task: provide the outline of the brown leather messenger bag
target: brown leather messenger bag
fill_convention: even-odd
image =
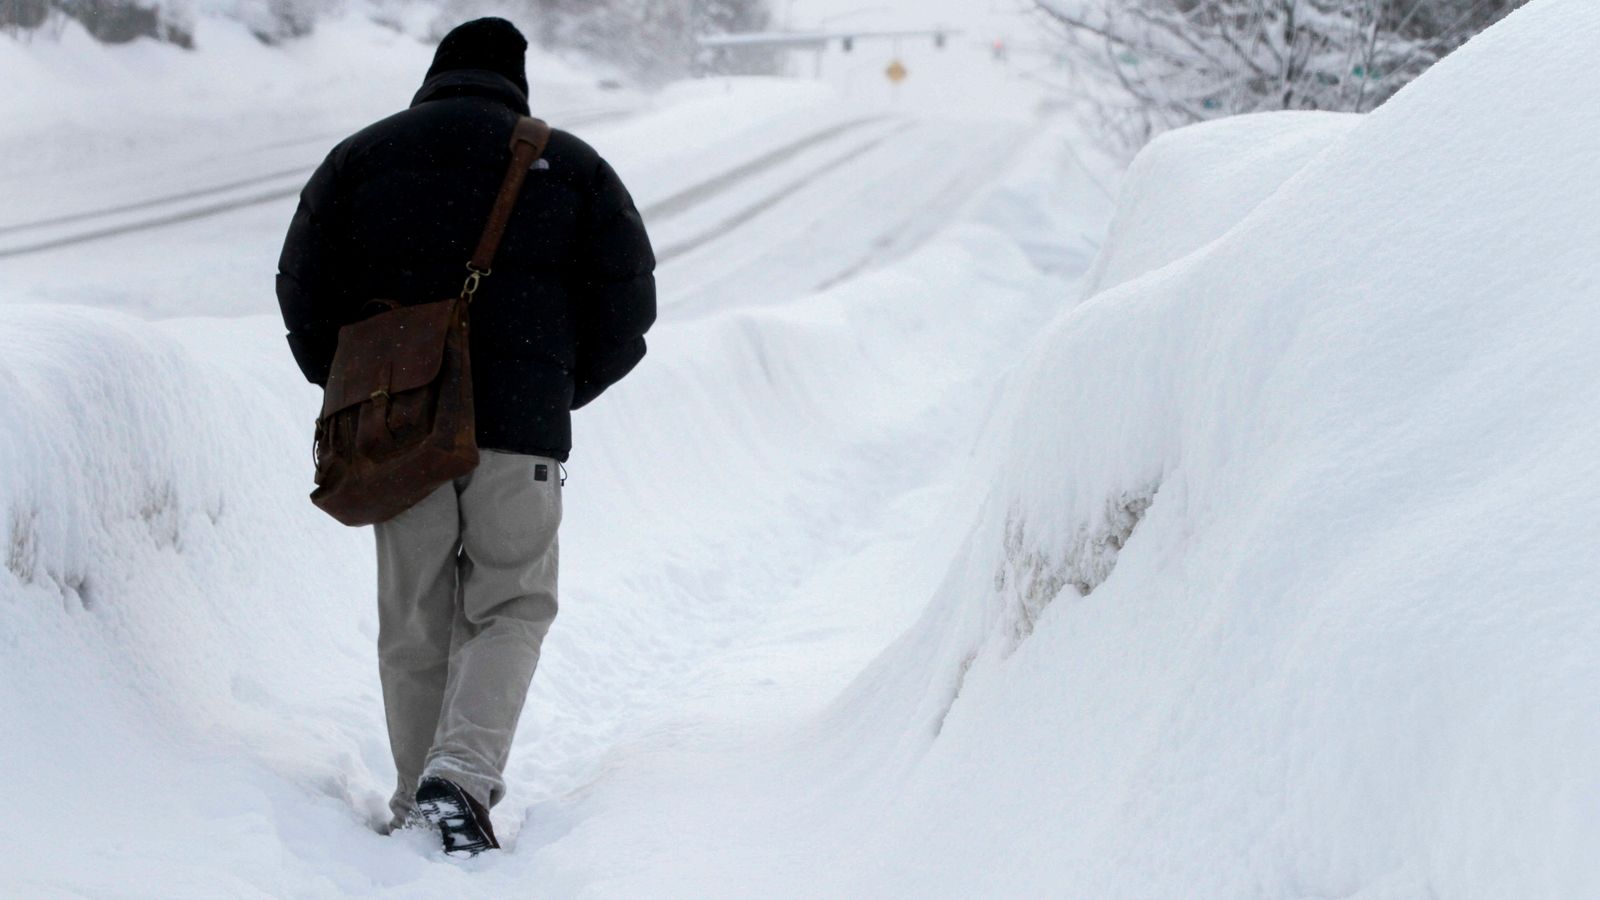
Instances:
[[[383,522],[413,506],[438,487],[470,472],[478,465],[468,334],[469,307],[483,279],[491,274],[491,266],[528,172],[544,151],[551,130],[542,120],[522,116],[512,136],[512,158],[468,270],[466,281],[457,298],[408,306],[375,300],[390,309],[341,328],[315,436],[316,486],[310,498],[319,507],[346,525],[356,526]]]

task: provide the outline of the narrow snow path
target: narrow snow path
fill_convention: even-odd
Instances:
[[[656,110],[585,133],[625,172],[662,248],[662,312],[646,366],[579,418],[563,534],[562,613],[548,640],[507,775],[511,795],[494,813],[510,852],[463,867],[442,860],[425,835],[378,836],[391,775],[375,669],[370,535],[333,527],[306,504],[306,432],[315,392],[296,381],[266,287],[293,199],[265,202],[162,228],[137,228],[142,217],[276,188],[273,153],[183,191],[156,182],[91,205],[16,218],[1,240],[120,222],[135,226],[114,236],[0,260],[0,298],[13,356],[0,371],[36,409],[70,407],[72,415],[29,422],[0,453],[20,461],[8,494],[15,547],[1,577],[18,579],[20,630],[40,643],[16,646],[0,702],[47,757],[0,747],[0,762],[60,788],[37,833],[59,833],[94,815],[125,838],[71,878],[41,878],[31,862],[10,881],[99,893],[156,863],[178,883],[242,895],[482,893],[553,896],[701,893],[717,868],[678,869],[672,828],[649,834],[687,790],[768,739],[801,727],[915,615],[949,551],[944,505],[979,478],[965,458],[1014,346],[1060,305],[1070,273],[1047,271],[1022,248],[1037,241],[1063,246],[1099,230],[1095,213],[1076,231],[1014,213],[1077,206],[1084,196],[1060,185],[1059,136],[1022,140],[1031,123],[999,118],[963,135],[954,116],[888,112],[836,102],[814,86],[756,82],[728,91],[697,85]],[[69,718],[25,701],[48,693],[79,705]],[[65,850],[26,837],[23,857],[46,862]],[[82,305],[132,312],[156,323],[104,317]],[[680,821],[703,835],[716,831],[698,810]],[[197,828],[210,833],[206,853],[185,853]],[[167,809],[160,822],[146,823],[138,809]],[[284,153],[311,149],[290,134]],[[673,876],[654,891],[650,870]],[[90,737],[114,736],[115,754]]]
[[[959,214],[944,205],[941,234],[900,261],[788,302],[777,298],[671,327],[657,343],[657,378],[628,385],[587,425],[597,434],[625,433],[657,406],[706,434],[743,434],[743,443],[598,447],[582,464],[628,481],[586,504],[569,529],[582,584],[552,640],[511,770],[515,796],[501,807],[516,827],[514,852],[483,876],[490,890],[533,882],[548,896],[674,896],[807,894],[806,885],[784,881],[785,865],[815,866],[818,841],[800,830],[812,769],[795,742],[866,663],[909,625],[937,583],[962,534],[948,527],[991,475],[973,468],[968,452],[986,423],[986,406],[1013,358],[1008,351],[1059,309],[1071,275],[1042,273],[998,222],[1018,200],[1092,206],[1091,189],[1047,137],[1018,147],[1019,168],[987,168],[977,206]],[[723,370],[710,335],[726,338],[730,322],[748,349],[734,371],[746,409],[717,409],[731,387],[708,385]],[[837,173],[852,188],[839,204],[867,217],[876,195],[860,188],[872,166]],[[618,623],[612,594],[650,599]],[[570,701],[586,692],[603,704],[603,712]],[[704,387],[702,397],[688,397],[681,375]],[[924,199],[948,198],[951,186],[934,184]]]
[[[993,281],[976,258],[941,259],[937,249],[910,274],[890,269],[817,295],[819,282],[847,267],[863,267],[897,238],[909,209],[927,215],[916,226],[924,236],[954,223],[962,200],[1005,177],[1009,168],[979,159],[1017,131],[996,122],[995,136],[956,155],[947,129],[933,122],[889,127],[870,139],[905,139],[896,151],[829,168],[792,198],[768,204],[765,183],[791,177],[780,170],[746,185],[741,195],[771,210],[718,236],[699,261],[702,272],[720,260],[734,272],[766,271],[762,289],[714,316],[716,302],[687,285],[683,260],[663,266],[663,325],[653,336],[650,375],[620,385],[606,403],[580,419],[565,545],[570,582],[561,628],[552,633],[511,773],[520,788],[504,809],[514,816],[525,804],[541,842],[564,817],[548,809],[601,770],[618,745],[679,727],[688,709],[715,709],[746,727],[782,708],[786,722],[836,689],[899,630],[928,587],[915,577],[893,579],[902,589],[826,609],[830,596],[813,596],[822,573],[852,571],[926,527],[927,518],[903,520],[890,510],[927,509],[960,479],[962,451],[973,441],[986,391],[1006,364],[1000,349],[1022,338],[1057,302],[1053,292],[986,322],[969,321],[1017,288]],[[811,267],[794,263],[796,229],[835,236],[821,248],[838,256]],[[660,410],[705,439],[649,431]],[[650,597],[620,629],[611,597]],[[626,480],[587,503],[589,471]],[[606,437],[630,433],[657,444],[643,449]],[[952,351],[957,335],[989,338]],[[729,686],[722,671],[743,671],[743,682]],[[563,670],[583,684],[564,686]]]

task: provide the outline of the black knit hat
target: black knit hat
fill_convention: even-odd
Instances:
[[[490,71],[508,78],[526,95],[528,90],[525,68],[526,39],[512,22],[496,17],[484,17],[461,24],[448,33],[440,43],[426,77],[431,78],[441,72],[464,69],[480,69]]]

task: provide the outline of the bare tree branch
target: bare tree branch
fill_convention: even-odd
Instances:
[[[1105,130],[1130,151],[1163,128],[1237,113],[1278,108],[1364,111],[1386,100],[1412,78],[1525,0],[1030,0],[1034,7],[1060,36],[1061,52],[1073,68],[1082,106],[1089,108]]]

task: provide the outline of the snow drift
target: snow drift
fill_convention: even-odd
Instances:
[[[1135,158],[1125,176],[1118,204],[1101,251],[1082,283],[1085,297],[1105,291],[1189,254],[1228,232],[1302,167],[1362,121],[1360,114],[1287,111],[1279,113],[1242,115],[1203,123],[1158,136]]]
[[[898,772],[851,805],[879,830],[853,833],[820,893],[974,896],[1591,896],[1600,890],[1599,650],[1600,425],[1593,416],[1599,361],[1600,205],[1600,110],[1582,85],[1600,34],[1600,8],[1577,0],[1543,0],[1480,37],[1354,126],[1269,116],[1172,134],[1136,166],[1100,272],[1107,286],[1046,331],[1005,400],[1004,426],[983,457],[996,479],[968,541],[922,621],[859,679],[828,725],[880,754],[879,771]],[[1299,145],[1241,191],[1237,225],[1138,212],[1157,198],[1196,196],[1193,167],[1164,164],[1214,145],[1219,128]],[[834,762],[859,772],[858,750],[837,749]],[[872,739],[897,717],[905,735]],[[1260,182],[1288,178],[1263,200]]]

